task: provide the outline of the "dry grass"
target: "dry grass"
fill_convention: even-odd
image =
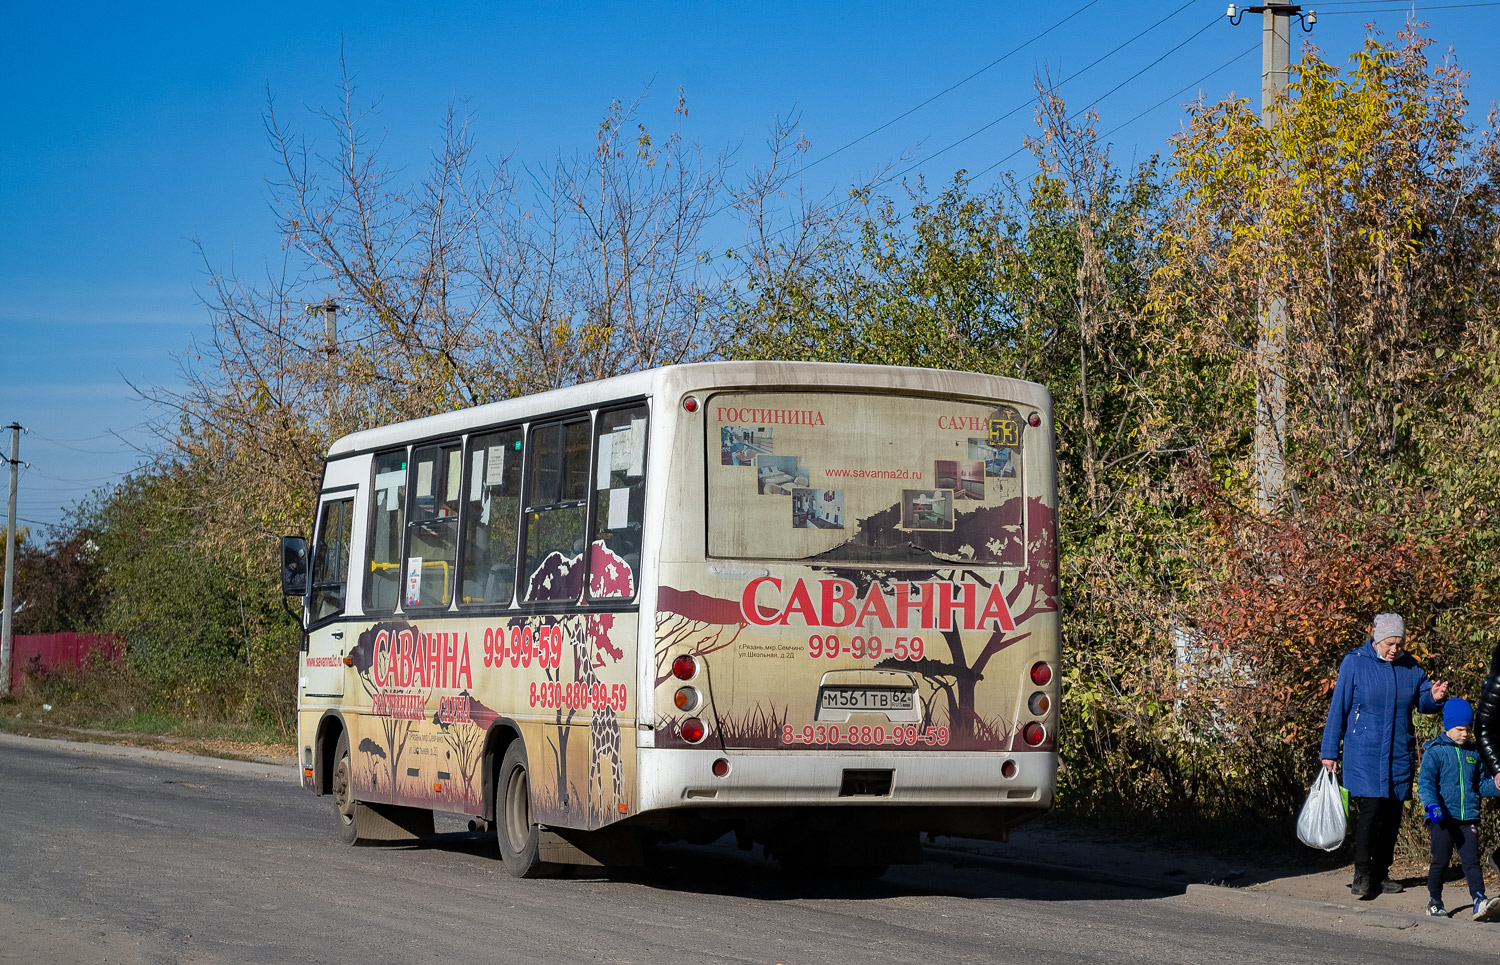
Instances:
[[[280,728],[240,715],[176,715],[160,708],[171,705],[171,697],[151,693],[144,683],[124,668],[100,668],[90,672],[57,673],[23,678],[22,684],[0,702],[0,730],[11,733],[68,740],[136,746],[247,760],[295,758],[293,736]]]

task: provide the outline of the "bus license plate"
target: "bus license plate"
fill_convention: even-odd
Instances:
[[[862,711],[877,712],[911,710],[914,706],[914,691],[883,688],[825,687],[820,692],[819,708],[827,710]]]

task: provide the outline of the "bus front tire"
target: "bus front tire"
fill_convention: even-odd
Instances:
[[[348,734],[340,735],[336,755],[336,762],[331,783],[341,840],[348,845],[360,845],[378,842],[408,841],[432,836],[435,830],[433,810],[418,807],[387,804],[368,804],[355,800]]]
[[[539,850],[540,831],[537,824],[532,821],[528,761],[523,741],[518,738],[507,747],[497,774],[494,793],[497,842],[501,857],[507,871],[516,878],[545,877],[556,873],[556,867],[540,859]]]
[[[340,736],[337,748],[335,768],[332,777],[332,794],[338,817],[340,838],[345,844],[352,845],[360,843],[365,838],[360,834],[361,826],[364,822],[366,807],[353,799],[352,766],[348,735],[345,731]]]

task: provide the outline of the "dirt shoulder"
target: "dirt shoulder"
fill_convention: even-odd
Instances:
[[[266,744],[227,740],[118,732],[11,718],[0,718],[0,732],[23,736],[100,744],[108,744],[185,753],[230,760],[249,761],[273,764],[292,764],[296,758],[296,748],[290,744]]]

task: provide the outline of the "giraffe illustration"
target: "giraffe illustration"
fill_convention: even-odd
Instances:
[[[589,726],[590,744],[589,748],[588,803],[591,821],[607,817],[603,768],[607,758],[612,772],[612,804],[617,805],[624,801],[623,768],[621,756],[621,733],[615,709],[605,704],[594,707]],[[588,694],[595,694],[600,683],[595,668],[592,641],[596,628],[588,625],[598,618],[591,615],[580,621],[568,621],[565,633],[573,650],[578,681],[584,685]]]

